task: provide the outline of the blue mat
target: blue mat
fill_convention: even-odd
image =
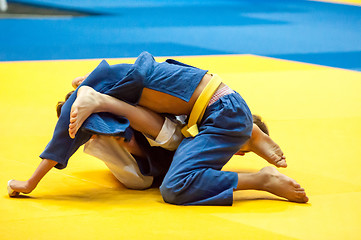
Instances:
[[[0,29],[6,29],[0,36],[0,61],[29,60],[69,59],[135,57],[141,52],[146,50],[157,56],[228,54],[255,54],[355,70],[361,70],[361,7],[317,2],[297,0],[266,0],[187,1],[143,0],[139,1],[51,0],[19,0],[11,1],[90,13],[85,17],[47,17],[27,19],[0,19]]]

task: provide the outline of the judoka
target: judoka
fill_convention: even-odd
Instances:
[[[69,122],[69,115],[60,118],[51,141],[40,157],[45,160],[44,166],[39,166],[40,178],[54,166],[61,168],[65,167],[68,159],[80,145],[89,140],[89,135],[84,131],[78,131],[81,127],[90,132],[96,123],[96,128],[109,130],[98,126],[107,126],[113,119],[100,114],[106,112],[119,116],[118,108],[120,101],[143,107],[155,113],[163,113],[188,116],[188,124],[181,132],[187,137],[180,143],[174,155],[172,162],[160,188],[161,193],[165,202],[181,205],[231,205],[233,201],[233,192],[237,190],[252,189],[267,191],[292,201],[304,203],[308,201],[305,191],[296,181],[280,173],[274,167],[266,167],[255,173],[239,173],[220,170],[234,154],[242,155],[250,150],[277,167],[287,167],[284,155],[278,145],[253,122],[252,115],[247,105],[241,96],[224,84],[218,76],[210,74],[205,70],[200,69],[172,60],[161,63],[156,62],[149,53],[143,52],[133,64],[119,71],[114,71],[115,68],[103,61],[79,87],[69,104],[72,104],[71,110],[64,114],[70,114],[69,137],[64,134],[65,123]],[[89,84],[95,79],[101,80],[101,86]],[[126,138],[128,128],[124,128],[121,131]],[[11,188],[16,191],[15,181]]]

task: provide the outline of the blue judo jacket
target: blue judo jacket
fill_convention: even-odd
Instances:
[[[187,65],[171,59],[159,63],[155,61],[152,55],[147,52],[143,52],[137,59],[134,64],[120,64],[111,66],[104,60],[98,65],[80,86],[89,86],[99,92],[104,93],[131,104],[137,104],[141,96],[143,88],[148,88],[173,95],[186,101],[189,101],[195,89],[207,71]],[[66,167],[69,159],[81,145],[88,141],[93,134],[98,134],[120,136],[124,137],[129,140],[133,134],[146,153],[146,158],[135,157],[142,174],[149,176],[160,176],[165,174],[171,162],[174,153],[158,147],[150,147],[145,138],[139,133],[132,130],[129,125],[129,121],[125,118],[107,113],[97,113],[93,114],[86,120],[74,139],[70,138],[68,134],[68,130],[71,107],[76,98],[77,89],[65,103],[55,128],[52,138],[40,156],[41,158],[53,160],[57,162],[56,168],[61,169]]]

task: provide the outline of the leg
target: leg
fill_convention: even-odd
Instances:
[[[259,190],[266,191],[294,202],[304,203],[308,202],[308,197],[307,197],[304,189],[294,180],[280,173],[273,167],[268,166],[262,169],[256,173],[238,173],[238,181],[237,190]]]
[[[266,191],[294,202],[304,203],[308,201],[305,191],[296,181],[280,173],[274,167],[266,167],[256,173],[238,173],[220,171],[222,167],[228,160],[231,157],[229,151],[233,143],[229,140],[224,142],[224,136],[214,136],[208,139],[202,136],[197,136],[193,140],[189,138],[185,139],[181,144],[178,149],[168,172],[160,189],[163,197],[166,202],[179,205],[231,205],[232,203],[234,190],[259,190]],[[218,146],[216,150],[214,146]]]
[[[199,134],[193,138],[187,138],[182,141],[176,152],[169,170],[160,189],[164,200],[169,203],[183,205],[232,205],[233,201],[233,191],[237,188],[238,178],[237,173],[221,171],[222,168],[249,138],[252,130],[252,120],[250,112],[246,109],[245,104],[237,94],[230,94],[208,107],[202,120],[202,124],[199,127]]]
[[[214,108],[206,109],[211,114],[207,116],[207,111],[200,127],[200,133],[194,138],[188,138],[184,139],[177,151],[170,168],[166,176],[160,189],[164,200],[169,203],[185,205],[231,205],[233,200],[233,190],[252,189],[267,191],[295,202],[307,202],[308,200],[304,191],[295,181],[280,173],[273,168],[267,167],[256,173],[238,174],[234,172],[228,172],[220,171],[223,165],[227,163],[231,156],[239,150],[241,145],[245,143],[252,130],[252,121],[247,115],[241,114],[247,111],[242,103],[234,96],[229,95],[222,98],[222,105],[218,106],[215,104]],[[265,158],[270,161],[273,155],[278,155],[282,159],[283,153],[274,142],[267,139],[266,144],[262,144],[263,136],[257,136],[252,143],[256,152],[264,154]],[[233,104],[229,104],[228,98]],[[237,102],[241,103],[237,108]]]
[[[233,191],[237,186],[238,178],[237,173],[221,171],[222,167],[226,164],[233,154],[232,147],[234,152],[240,147],[236,142],[224,142],[223,135],[199,134],[194,138],[187,138],[182,141],[175,154],[169,170],[166,175],[160,189],[163,198],[165,202],[178,205],[232,205],[233,199]]]
[[[125,116],[130,122],[132,128],[138,131],[153,137],[156,138],[162,127],[164,120],[164,118],[158,114],[139,106],[133,106],[108,95],[102,94],[87,86],[79,87],[77,98],[72,106],[70,116],[69,135],[73,138],[83,123],[92,113],[99,112],[108,112],[117,115]]]

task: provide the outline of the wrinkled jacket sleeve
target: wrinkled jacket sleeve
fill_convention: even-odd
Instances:
[[[118,117],[110,114],[102,113],[93,114],[86,120],[74,139],[69,137],[68,130],[71,107],[76,98],[78,89],[76,90],[65,103],[62,108],[61,114],[56,125],[52,138],[40,156],[41,158],[53,160],[59,163],[55,167],[59,169],[62,169],[66,167],[69,159],[76,151],[79,147],[89,140],[92,134],[99,134],[123,136],[130,139],[132,133],[128,130],[129,126],[129,122],[126,118]],[[89,86],[100,92],[104,92],[115,84],[122,80],[122,76],[129,70],[128,64],[122,65],[109,66],[107,62],[103,60],[98,66],[87,78],[80,86]]]

